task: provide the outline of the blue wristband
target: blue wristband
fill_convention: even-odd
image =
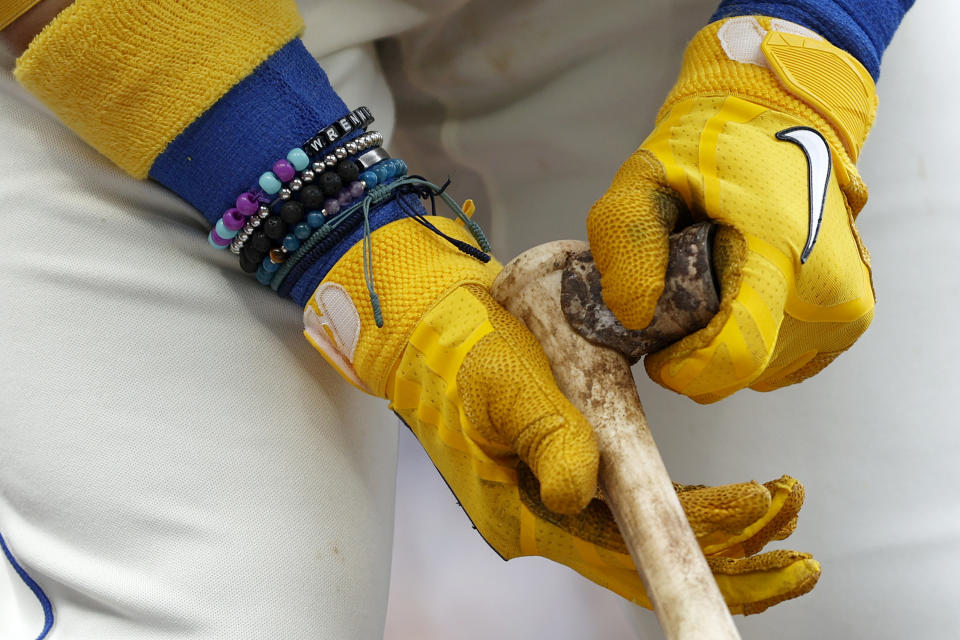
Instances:
[[[349,113],[349,109],[333,90],[324,72],[299,39],[294,39],[276,52],[183,131],[155,161],[150,171],[151,177],[178,194],[199,210],[212,225],[245,189],[291,149],[302,145],[320,130]]]
[[[155,161],[150,171],[151,177],[178,194],[196,207],[213,226],[242,192],[278,159],[286,156],[290,149],[303,145],[321,130],[349,113],[349,109],[331,87],[326,75],[298,38],[294,39],[275,53],[182,132]],[[281,295],[290,295],[302,306],[325,274],[360,237],[356,228],[352,228],[326,253],[285,280]],[[371,227],[375,229],[403,216],[395,203],[386,203],[370,216]],[[341,144],[363,133],[357,130],[337,141]]]

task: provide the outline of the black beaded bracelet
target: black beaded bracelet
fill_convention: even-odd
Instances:
[[[406,171],[406,165],[402,161],[391,159],[382,148],[378,147],[362,154],[359,158],[349,157],[342,160],[334,168],[315,174],[311,184],[305,185],[292,197],[282,202],[275,216],[269,207],[267,216],[258,224],[259,228],[250,233],[248,243],[237,246],[241,268],[248,273],[258,272],[258,278],[267,279],[267,264],[274,270],[285,261],[288,253],[296,251],[304,240],[344,208],[363,196],[367,189]],[[262,264],[266,267],[264,273],[260,274],[257,267]],[[377,159],[374,164],[365,164]]]
[[[294,230],[296,225],[306,220],[308,214],[316,213],[320,215],[311,226],[319,227],[327,217],[334,214],[351,199],[359,196],[359,193],[349,194],[349,188],[357,179],[360,173],[356,160],[348,157],[338,163],[335,167],[316,174],[308,184],[304,184],[291,198],[281,202],[274,215],[272,211],[251,234],[245,247],[241,245],[241,256],[246,255],[251,265],[258,264],[257,254],[265,254],[274,249],[280,249],[283,253],[291,249],[292,240],[286,236]]]
[[[367,167],[362,161],[372,150],[379,149],[384,139],[380,132],[374,131],[366,133],[334,150],[324,158],[318,159],[301,171],[297,172],[295,178],[286,183],[275,195],[267,194],[260,189],[246,192],[240,195],[237,200],[238,207],[243,206],[250,211],[243,214],[250,216],[246,223],[232,239],[229,244],[230,251],[235,254],[239,254],[249,237],[254,233],[282,202],[287,201],[305,186],[313,182],[325,172],[334,171],[342,161],[356,154],[360,154],[356,161],[360,172]]]

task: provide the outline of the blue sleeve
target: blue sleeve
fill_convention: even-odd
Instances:
[[[332,88],[324,72],[299,39],[295,39],[276,52],[191,124],[157,157],[149,172],[150,177],[175,192],[200,211],[212,226],[234,202],[237,196],[256,184],[258,177],[291,149],[302,145],[321,129],[347,115],[349,109]],[[302,306],[330,268],[361,236],[356,224],[342,230],[340,242],[326,245],[323,254],[315,253],[309,264],[300,264],[293,277],[288,277],[279,293],[292,297]],[[371,230],[405,216],[396,202],[389,201],[371,212]],[[337,141],[342,144],[361,132],[357,131]]]
[[[879,76],[881,57],[906,12],[913,4],[915,0],[723,0],[710,21],[741,15],[759,15],[780,18],[802,25],[816,32],[834,45],[847,51],[859,60],[876,80]]]

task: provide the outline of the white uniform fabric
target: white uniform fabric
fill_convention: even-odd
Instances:
[[[157,184],[130,179],[74,136],[30,97],[5,69],[0,77],[0,192],[11,233],[0,233],[0,533],[14,557],[50,598],[55,618],[50,640],[222,640],[276,638],[373,638],[381,636],[386,606],[392,531],[397,428],[382,402],[370,400],[336,375],[302,337],[301,310],[238,271],[235,258],[206,245],[206,223],[191,207]],[[371,47],[346,50],[322,61],[334,85],[349,103],[370,105],[387,137],[392,129],[392,105]],[[0,640],[33,640],[45,626],[41,603],[0,554]]]
[[[9,220],[0,241],[0,531],[18,561],[52,599],[56,617],[52,639],[375,638],[382,634],[388,577],[397,436],[383,405],[358,394],[331,372],[300,336],[300,313],[238,272],[230,257],[209,250],[200,216],[161,188],[124,177],[52,119],[4,73],[0,78],[0,187]],[[719,483],[794,474],[807,485],[807,500],[796,535],[782,545],[813,552],[825,567],[814,593],[738,623],[744,638],[953,638],[960,627],[952,555],[960,534],[953,456],[960,444],[951,399],[960,379],[953,362],[960,340],[952,329],[960,264],[949,229],[958,203],[951,173],[960,130],[949,109],[960,93],[942,65],[960,10],[945,0],[924,0],[909,14],[884,63],[880,114],[860,165],[873,194],[859,224],[874,259],[879,302],[875,324],[851,351],[811,382],[772,394],[743,393],[710,408],[697,406],[648,382],[638,368],[640,392],[668,467],[677,481]],[[306,43],[315,56],[423,25],[378,49],[398,102],[399,130],[391,149],[422,174],[455,177],[454,195],[475,197],[501,260],[548,239],[584,237],[583,218],[622,161],[640,143],[677,72],[685,41],[708,19],[716,0],[474,2],[352,0],[359,30],[347,34],[320,27],[339,2],[305,3]],[[402,450],[387,638],[513,638],[658,637],[655,618],[561,567],[537,558],[503,563],[474,532],[419,446],[405,433]],[[381,128],[391,103],[365,49],[352,49],[322,62],[348,104],[370,104]],[[36,638],[44,612],[19,575],[0,556],[0,639]]]

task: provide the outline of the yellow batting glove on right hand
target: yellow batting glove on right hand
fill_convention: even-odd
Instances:
[[[668,256],[668,235],[674,229],[707,217],[721,224],[714,245],[714,265],[721,291],[720,310],[706,327],[646,359],[645,366],[652,380],[703,403],[714,402],[747,386],[763,391],[798,382],[820,371],[864,333],[873,316],[874,299],[869,258],[853,223],[866,201],[868,192],[854,165],[875,115],[877,99],[871,76],[857,60],[803,27],[781,20],[762,17],[739,17],[712,23],[698,33],[688,47],[679,78],[661,110],[654,131],[620,169],[607,193],[592,208],[587,223],[590,243],[602,280],[604,300],[627,328],[638,329],[648,325],[663,289]]]

